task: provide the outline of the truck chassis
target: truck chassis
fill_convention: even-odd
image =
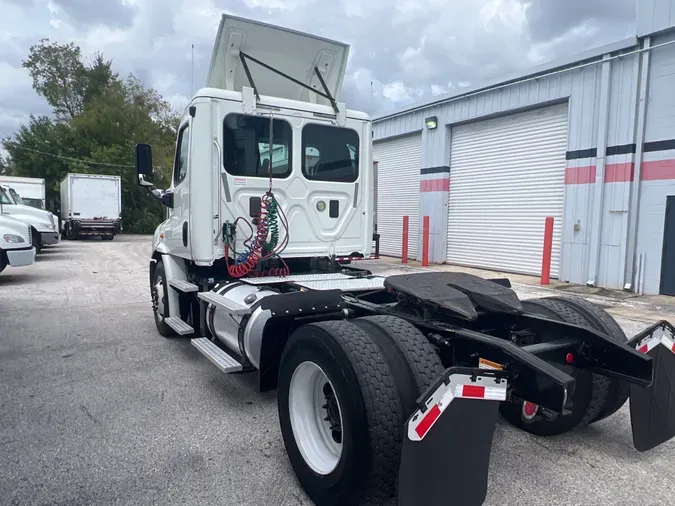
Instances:
[[[257,372],[259,391],[277,389],[281,431],[294,472],[307,494],[317,505],[376,504],[398,497],[399,506],[447,504],[449,491],[453,503],[467,506],[482,505],[487,494],[487,476],[494,429],[499,413],[514,426],[541,437],[560,434],[604,419],[617,412],[629,398],[634,446],[641,453],[675,437],[675,388],[670,371],[675,368],[675,327],[663,320],[628,340],[614,319],[601,308],[575,296],[519,300],[507,279],[488,280],[464,273],[434,272],[379,277],[330,259],[289,276],[227,278],[225,266],[198,267],[156,252],[150,264],[150,287],[157,326],[162,336],[193,335],[192,344],[224,373]],[[174,293],[179,301],[177,310],[169,309]]]

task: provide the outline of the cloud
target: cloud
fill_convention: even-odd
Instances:
[[[110,0],[95,2],[84,0],[0,0],[0,62],[17,79],[13,85],[0,78],[0,106],[5,113],[0,121],[0,135],[5,134],[30,113],[45,112],[44,103],[31,89],[20,61],[27,56],[29,46],[45,36],[62,43],[75,41],[89,58],[99,51],[112,60],[115,68],[123,76],[131,71],[174,103],[185,105],[192,93],[192,43],[195,47],[194,83],[196,88],[205,83],[213,42],[222,13],[251,18],[350,43],[350,56],[341,99],[350,107],[372,113],[379,112],[490,80],[551,60],[626,37],[634,33],[636,0],[372,0],[169,0]]]

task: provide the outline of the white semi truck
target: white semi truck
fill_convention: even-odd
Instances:
[[[23,204],[39,209],[46,210],[46,200],[45,179],[40,178],[9,176],[0,175],[0,184],[4,184],[12,188],[20,197]]]
[[[64,237],[71,240],[83,236],[99,236],[105,240],[112,240],[122,229],[122,221],[121,180],[120,176],[83,174],[73,174],[68,174],[60,184],[61,208],[61,221],[62,233]]]
[[[19,220],[31,226],[32,231],[33,243],[38,254],[43,246],[58,244],[60,241],[60,235],[58,229],[58,221],[54,214],[48,211],[29,206],[23,204],[21,199],[17,192],[11,187],[5,184],[0,184],[0,190],[3,194],[6,202],[3,206],[2,214]]]
[[[35,259],[36,251],[32,244],[32,231],[30,225],[16,219],[4,215],[2,211],[5,205],[11,205],[10,200],[0,187],[0,273],[8,266],[17,267],[31,265]]]
[[[225,374],[257,373],[259,391],[277,389],[280,427],[290,462],[302,487],[318,506],[380,504],[397,496],[399,505],[481,505],[485,499],[492,438],[499,411],[511,424],[539,436],[560,434],[610,417],[630,399],[634,443],[639,452],[648,450],[675,436],[675,413],[654,414],[654,404],[675,406],[675,391],[669,376],[675,368],[673,325],[663,320],[629,341],[611,316],[600,308],[575,297],[519,300],[506,279],[488,280],[462,273],[432,272],[379,277],[352,262],[371,257],[373,250],[373,187],[371,122],[366,114],[348,109],[339,99],[349,48],[345,44],[248,20],[223,15],[213,53],[206,86],[194,95],[179,126],[172,182],[168,190],[152,189],[152,149],[148,144],[136,145],[135,160],[138,183],[167,208],[167,219],[155,231],[149,263],[149,284],[156,327],[163,337],[190,336],[193,346]]]

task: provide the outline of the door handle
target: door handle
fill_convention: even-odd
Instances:
[[[188,243],[188,223],[187,221],[183,223],[182,232],[182,240],[184,247],[187,247]]]

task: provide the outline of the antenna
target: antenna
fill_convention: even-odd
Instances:
[[[194,59],[195,55],[194,50],[194,42],[191,47],[192,47],[192,53],[191,72],[191,95],[195,94],[194,93]]]

